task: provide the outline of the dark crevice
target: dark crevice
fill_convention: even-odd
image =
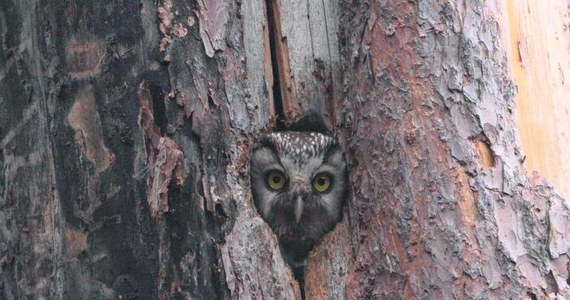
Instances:
[[[166,112],[165,98],[165,94],[162,88],[160,86],[150,83],[152,84],[148,84],[148,88],[151,95],[152,103],[153,115],[155,123],[160,129],[161,134],[165,136],[168,123]]]
[[[274,102],[274,106],[276,121],[275,129],[278,131],[283,130],[285,125],[285,120],[283,103],[281,91],[281,86],[279,78],[280,70],[277,54],[278,32],[276,28],[278,26],[275,14],[275,5],[274,0],[266,0],[266,6],[268,22],[269,36],[271,59],[273,82],[272,91]]]
[[[528,291],[527,294],[528,297],[533,300],[537,300],[538,298],[535,293],[534,293],[530,291]]]

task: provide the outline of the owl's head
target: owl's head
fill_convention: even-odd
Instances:
[[[317,239],[332,228],[340,219],[347,188],[347,177],[346,164],[340,147],[334,138],[320,133],[310,132],[293,132],[289,131],[269,134],[259,139],[252,153],[251,160],[251,178],[253,197],[258,210],[262,217],[273,229],[278,236],[289,235],[300,235],[296,238]]]

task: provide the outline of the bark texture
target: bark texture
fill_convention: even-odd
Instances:
[[[355,264],[349,276],[347,295],[349,299],[413,299],[497,299],[542,298],[559,294],[568,296],[568,244],[566,238],[570,232],[568,205],[550,187],[528,178],[524,171],[513,118],[515,88],[506,71],[505,55],[496,17],[486,1],[344,1],[341,42],[347,101],[342,109],[346,125],[354,193],[354,210],[350,213],[360,222],[352,231],[359,239]]]
[[[252,208],[245,172],[250,135],[269,124],[273,114],[267,26],[263,1],[248,1],[242,5],[233,1],[151,1],[121,1],[112,3],[76,1],[3,1],[0,5],[1,42],[0,69],[0,146],[0,298],[95,299],[139,298],[147,299],[179,297],[193,299],[251,298],[255,294],[270,298],[293,298],[296,292],[278,251],[274,237]]]
[[[508,76],[496,18],[486,1],[387,1],[183,0],[94,2],[74,1],[0,1],[0,298],[93,299],[137,298],[142,299],[299,299],[303,288],[307,299],[540,298],[558,294],[568,296],[569,209],[552,188],[525,175],[513,120],[515,88]],[[278,116],[291,123],[309,112],[318,112],[344,145],[351,170],[352,193],[343,220],[309,256],[304,287],[299,287],[280,255],[275,236],[254,209],[249,186],[248,164],[250,147],[256,135],[271,130]]]

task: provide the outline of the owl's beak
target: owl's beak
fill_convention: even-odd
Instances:
[[[294,210],[296,224],[297,222],[298,224],[301,219],[304,207],[304,203],[302,197],[300,196],[298,196],[295,203]]]

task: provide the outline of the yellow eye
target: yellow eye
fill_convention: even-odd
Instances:
[[[322,173],[317,175],[313,178],[312,185],[313,187],[316,191],[321,193],[326,192],[331,188],[331,178],[328,174],[324,174]]]
[[[272,171],[268,174],[267,179],[267,183],[270,188],[277,191],[277,190],[281,190],[285,186],[286,180],[286,179],[283,173],[278,171]]]

